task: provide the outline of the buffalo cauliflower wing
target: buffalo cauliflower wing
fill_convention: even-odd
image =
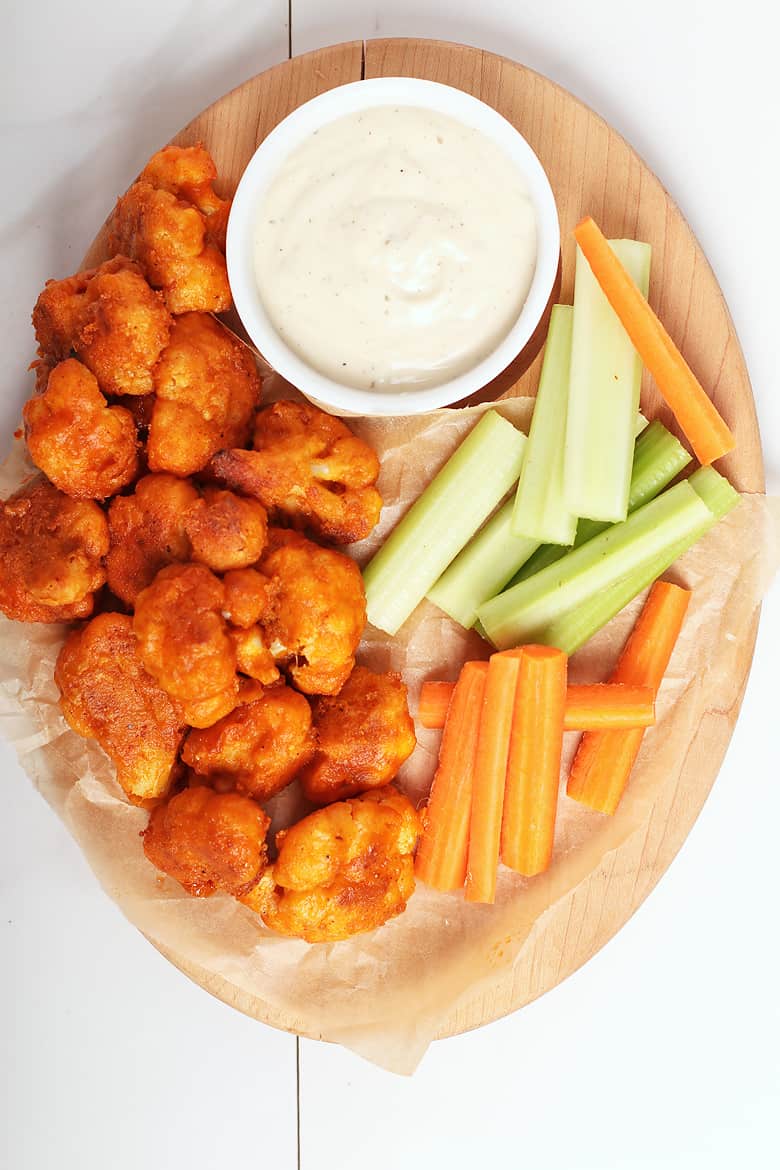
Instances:
[[[317,751],[300,776],[305,796],[314,803],[323,804],[383,786],[393,779],[416,745],[414,723],[408,711],[406,686],[398,673],[378,674],[357,665],[338,695],[318,697],[313,702],[314,722],[317,738]]]
[[[281,934],[301,938],[310,943],[338,941],[378,927],[403,911],[415,887],[413,856],[420,830],[420,818],[408,799],[391,786],[316,811],[276,836],[278,855],[276,862],[267,867],[255,887],[241,899],[261,916],[266,925]]]
[[[97,504],[90,500],[74,500],[57,489],[41,475],[22,485],[8,500],[0,503],[0,610],[13,620],[28,622],[62,622],[87,617],[92,613],[95,593],[105,582],[104,559],[108,550],[108,530],[105,515]]]
[[[265,546],[267,535],[267,513],[258,501],[236,495],[232,492],[206,487],[203,496],[190,507],[185,520],[185,530],[192,546],[192,559],[203,564],[220,573],[247,568],[258,561]]]
[[[288,784],[314,752],[311,710],[303,695],[283,685],[264,690],[254,682],[242,685],[240,703],[229,715],[205,730],[192,729],[187,738],[181,755],[184,762],[217,786],[228,785],[261,802],[268,800]]]
[[[191,147],[168,146],[154,155],[137,180],[118,201],[109,226],[109,248],[113,254],[122,253],[138,261],[152,287],[162,290],[171,313],[178,314],[192,311],[221,312],[230,308],[232,303],[225,261],[225,234],[229,203],[220,199],[213,190],[216,168],[208,152],[199,145]]]
[[[167,471],[182,476],[192,475],[203,469],[214,454],[223,448],[243,446],[250,436],[252,420],[260,397],[260,380],[251,351],[209,314],[189,313],[176,320],[167,346],[154,372],[155,400],[148,437],[148,464],[151,471]]]
[[[238,701],[238,682],[236,656],[224,617],[225,593],[223,583],[205,566],[193,564],[174,564],[160,570],[152,583],[136,597],[133,626],[138,641],[140,657],[147,670],[168,695],[181,705],[185,722],[195,727],[209,727],[231,711]]]
[[[353,670],[355,653],[366,623],[366,604],[362,578],[356,563],[343,554],[317,545],[294,531],[269,528],[269,545],[257,568],[270,580],[270,606],[260,621],[264,641],[275,659],[289,675],[296,687],[308,694],[336,694]]]
[[[374,451],[352,433],[342,421],[308,404],[281,400],[261,411],[256,418],[253,451],[225,450],[216,455],[211,464],[212,473],[227,486],[256,497],[276,517],[290,517],[319,536],[336,543],[349,543],[366,537],[378,522],[382,501],[375,485],[379,472],[379,461]]]
[[[153,390],[152,371],[169,339],[172,320],[160,295],[152,290],[137,265],[121,255],[97,267],[58,281],[48,281],[35,306],[32,317],[43,366],[51,366],[75,353],[97,378],[101,391],[111,395],[146,395]]]
[[[28,448],[33,461],[57,488],[76,499],[104,499],[117,493],[135,478],[138,468],[138,446],[136,426],[132,414],[121,406],[108,406],[93,374],[77,359],[67,359],[52,368],[44,391],[26,402],[23,413]]]
[[[271,592],[271,582],[254,568],[231,570],[225,573],[223,579],[226,596],[225,616],[232,626],[247,630],[258,623],[269,607]]]
[[[174,562],[183,562],[190,559],[190,543],[185,524],[189,510],[199,499],[198,492],[190,483],[167,474],[150,474],[138,481],[132,494],[113,498],[108,510],[108,525],[110,537],[110,547],[106,561],[107,580],[110,590],[127,605],[132,606],[140,592],[149,586],[160,569]]]
[[[280,672],[276,664],[274,657],[266,643],[261,629],[256,625],[249,628],[230,628],[229,635],[236,656],[237,668],[240,673],[267,686],[280,679]]]
[[[153,865],[175,879],[191,896],[206,897],[219,890],[238,897],[247,894],[257,882],[265,864],[267,854],[265,840],[270,821],[258,804],[237,793],[218,793],[205,786],[187,787],[153,810],[143,837],[144,852]]]
[[[54,677],[61,694],[60,704],[66,720],[79,735],[96,740],[115,765],[118,781],[133,803],[162,797],[168,788],[184,730],[180,713],[170,699],[145,670],[139,656],[131,619],[124,615],[105,612],[71,633],[63,645],[57,660]]]

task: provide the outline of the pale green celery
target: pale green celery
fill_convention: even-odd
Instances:
[[[739,494],[724,476],[719,473],[711,465],[697,469],[686,481],[693,487],[716,518],[720,519],[733,509],[740,500]]]
[[[557,304],[552,310],[545,348],[541,375],[514,505],[512,524],[512,535],[560,545],[570,545],[574,542],[578,516],[567,509],[564,498],[564,449],[571,349],[573,310],[571,306]]]
[[[402,519],[363,571],[369,621],[378,628],[394,635],[451,562],[515,484],[519,476],[526,437],[494,410],[484,415]]]
[[[546,631],[564,615],[592,600],[670,549],[675,548],[710,519],[712,514],[696,491],[687,482],[681,482],[638,509],[622,523],[614,525],[548,567],[481,606],[478,617],[491,642],[499,649],[546,639]]]
[[[489,643],[489,639],[484,629],[478,619],[474,623],[472,628],[482,639]]]
[[[514,502],[510,500],[490,519],[455,559],[427,595],[429,600],[466,628],[475,628],[476,612],[480,605],[500,592],[508,583],[513,584],[529,575],[527,568],[545,554],[549,557],[538,568],[559,559],[569,550],[558,545],[539,546],[538,541],[511,535]],[[653,495],[662,489],[691,458],[677,441],[659,422],[649,425],[640,413],[637,417],[637,433],[643,432],[641,449],[638,440],[635,452],[641,471],[637,482],[635,507],[651,498],[650,494],[640,497],[643,486],[655,478],[659,481]],[[585,520],[579,522],[575,547],[604,529],[607,525]],[[523,464],[529,455],[527,444]],[[668,469],[666,479],[660,481]]]
[[[740,497],[730,484],[711,467],[698,469],[687,481],[706,504],[710,514],[697,530],[693,530],[687,537],[643,565],[639,570],[620,581],[611,589],[564,615],[546,629],[542,641],[563,650],[570,655],[574,653],[642,591],[648,587],[725,515],[739,503]]]
[[[639,594],[660,576],[716,522],[711,514],[708,519],[704,520],[683,539],[672,545],[606,590],[583,604],[562,615],[548,626],[537,640],[546,645],[554,646],[571,656]]]
[[[512,534],[514,499],[509,499],[457,556],[427,594],[428,599],[466,629],[473,627],[478,606],[500,592],[517,568],[539,548],[539,541]]]
[[[614,310],[610,306],[581,251],[577,247],[571,362],[566,431],[564,479],[566,505],[578,515],[601,521],[616,522],[626,519],[635,423],[639,402],[642,362]],[[651,251],[650,245],[630,240],[612,240],[609,244],[646,298],[648,292]]]
[[[677,439],[658,420],[654,420],[639,435],[635,443],[628,506],[629,514],[659,494],[691,461],[691,456]],[[563,557],[569,550],[553,544],[541,546],[522,566],[509,583],[509,587],[531,576]],[[606,523],[583,518],[579,521],[574,547],[579,547],[610,526]]]

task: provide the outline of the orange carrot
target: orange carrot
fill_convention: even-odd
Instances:
[[[521,661],[495,653],[489,660],[482,716],[479,729],[477,757],[474,771],[465,895],[466,901],[494,903],[499,854],[506,774],[515,703],[515,691]]]
[[[454,690],[445,723],[438,763],[424,819],[424,827],[415,861],[416,875],[425,883],[439,890],[452,890],[462,887],[466,873],[474,768],[476,763],[479,728],[483,705],[488,664],[484,662],[465,663]]]
[[[612,682],[599,684],[573,684],[568,686],[564,719],[564,730],[585,730],[605,728],[648,727],[655,723],[654,693],[651,687]]]
[[[689,591],[668,582],[657,581],[653,586],[612,676],[612,681],[619,684],[649,686],[657,694],[679,634],[691,595]],[[624,791],[642,742],[644,729],[590,731],[583,735],[573,762],[567,786],[567,795],[597,811],[613,814]]]
[[[566,694],[567,656],[561,651],[550,647],[530,645],[519,649],[519,672],[515,697],[515,712],[510,743],[501,838],[501,856],[506,865],[527,877],[545,871],[551,860],[557,804]]]
[[[652,688],[625,684],[603,683],[605,684],[568,685],[563,725],[565,731],[577,731],[651,726],[654,722],[654,693]],[[422,686],[418,710],[418,718],[424,727],[434,729],[443,727],[455,684],[437,681],[426,681]]]
[[[436,729],[444,726],[445,721],[455,684],[441,681],[427,681],[422,684],[418,707],[417,716],[423,727]]]
[[[652,374],[662,395],[673,412],[699,460],[704,465],[709,464],[735,448],[735,438],[658,318],[613,251],[593,219],[587,215],[574,230],[574,236],[607,299],[620,320],[644,363]]]

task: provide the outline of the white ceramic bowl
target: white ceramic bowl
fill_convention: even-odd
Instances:
[[[229,218],[227,234],[227,266],[234,302],[247,333],[268,363],[309,398],[335,413],[376,415],[415,414],[454,403],[478,391],[511,363],[530,339],[543,314],[556,278],[560,247],[560,233],[555,200],[544,169],[528,143],[510,123],[488,105],[458,89],[425,80],[406,78],[381,78],[348,83],[310,100],[281,121],[259,146],[239,182]],[[282,340],[265,311],[255,280],[253,239],[257,215],[264,193],[288,155],[321,126],[354,112],[383,105],[415,106],[439,112],[479,131],[499,145],[515,163],[524,178],[537,215],[537,255],[535,271],[526,301],[513,326],[493,351],[470,370],[434,387],[389,393],[346,387],[312,368]]]

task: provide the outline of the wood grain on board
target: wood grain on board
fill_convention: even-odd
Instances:
[[[216,160],[225,193],[233,190],[257,144],[284,116],[306,100],[337,85],[364,77],[416,76],[459,87],[493,106],[520,130],[544,164],[556,196],[562,229],[561,300],[571,301],[574,265],[573,226],[584,213],[591,213],[609,237],[629,236],[651,242],[654,251],[650,301],[737,436],[737,450],[719,465],[742,491],[763,491],[763,465],[752,391],[736,334],[717,281],[690,228],[660,182],[627,143],[596,114],[559,86],[521,65],[478,49],[444,42],[401,39],[346,43],[294,58],[246,82],[198,115],[174,140],[183,144],[203,141]],[[511,975],[499,975],[492,988],[464,1004],[445,1022],[440,1035],[451,1035],[499,1018],[552,988],[596,952],[632,915],[669,865],[687,835],[712,786],[736,720],[753,653],[755,627],[741,648],[739,698],[730,710],[710,712],[692,739],[679,785],[660,794],[642,827],[536,924]],[[177,964],[212,993],[246,1013],[272,1025],[302,1032],[301,1022],[195,966]],[[491,387],[493,393],[535,393],[540,363],[532,350]],[[646,374],[642,399],[648,413],[674,425]],[[105,258],[102,230],[85,259],[92,264]]]

